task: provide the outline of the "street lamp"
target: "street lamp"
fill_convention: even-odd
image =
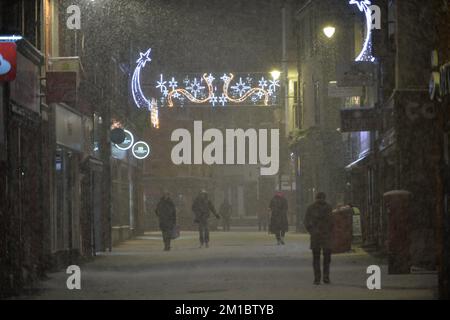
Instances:
[[[323,28],[323,31],[326,37],[330,39],[333,37],[336,31],[336,28],[332,26],[327,26]]]
[[[271,75],[274,80],[278,80],[280,78],[281,74],[281,72],[277,70],[273,70],[271,73]]]

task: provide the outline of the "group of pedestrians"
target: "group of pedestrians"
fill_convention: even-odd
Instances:
[[[314,284],[319,285],[322,281],[326,284],[330,284],[331,242],[331,238],[333,225],[332,220],[332,207],[326,201],[326,194],[320,191],[316,196],[315,202],[308,206],[304,219],[304,225],[310,236],[310,247],[313,257]],[[230,231],[231,206],[226,198],[221,206],[218,214],[209,198],[206,190],[202,190],[198,196],[194,199],[192,206],[192,210],[194,214],[194,222],[198,224],[199,234],[200,248],[204,247],[208,248],[210,239],[209,228],[209,219],[212,213],[217,219],[223,219],[223,223],[224,231]],[[287,214],[288,210],[288,202],[282,192],[276,192],[274,196],[271,200],[268,209],[270,215],[269,232],[274,234],[278,245],[285,245],[285,236],[289,226]],[[156,210],[156,214],[159,219],[159,225],[162,232],[164,246],[164,250],[169,251],[171,242],[176,224],[176,209],[174,204],[170,197],[169,192],[165,191],[157,205]],[[321,269],[321,255],[323,255],[323,269]]]

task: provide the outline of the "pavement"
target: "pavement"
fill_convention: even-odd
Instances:
[[[356,247],[349,253],[333,255],[331,269],[331,285],[313,285],[312,259],[309,247],[309,236],[290,232],[286,235],[286,246],[278,246],[273,236],[263,232],[241,230],[232,232],[211,232],[210,248],[198,248],[198,234],[194,232],[182,232],[180,238],[174,241],[172,250],[168,252],[162,250],[163,246],[160,233],[151,231],[142,236],[128,241],[116,247],[110,252],[100,254],[90,262],[81,265],[81,290],[68,290],[66,284],[68,276],[64,271],[48,274],[48,280],[38,283],[30,295],[21,296],[15,299],[103,299],[198,300],[277,300],[324,299],[437,299],[437,274],[388,275],[386,261],[368,254],[360,248]],[[367,267],[371,265],[378,265],[381,269],[381,290],[368,290],[366,283],[368,276]]]

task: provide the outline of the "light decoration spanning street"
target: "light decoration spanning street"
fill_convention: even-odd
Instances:
[[[174,107],[174,99],[179,100],[183,106],[185,98],[195,104],[204,104],[209,103],[214,107],[217,105],[226,106],[228,103],[241,104],[250,98],[254,105],[261,101],[267,106],[271,96],[275,101],[277,89],[280,87],[280,81],[277,79],[268,80],[263,77],[258,81],[259,85],[252,88],[250,83],[254,80],[248,76],[245,80],[242,76],[232,86],[232,82],[235,77],[233,73],[225,74],[219,79],[223,82],[222,88],[222,92],[219,93],[214,83],[216,79],[211,73],[204,73],[200,80],[197,77],[192,80],[186,77],[183,82],[186,88],[177,87],[179,82],[173,77],[169,81],[165,80],[164,75],[160,75],[159,79],[156,83],[156,88],[160,90],[162,96],[160,101],[163,105],[166,101],[168,107]]]
[[[366,31],[364,43],[362,50],[356,58],[355,61],[367,61],[374,62],[375,60],[371,53],[372,45],[372,13],[370,8],[371,4],[371,0],[350,0],[349,5],[356,5],[360,11],[364,13],[366,21],[366,28],[365,26]]]
[[[137,107],[148,109],[151,113],[150,118],[153,128],[159,128],[158,104],[173,107],[175,99],[179,101],[183,106],[186,99],[195,104],[203,104],[210,103],[214,108],[217,104],[224,106],[230,103],[240,104],[250,99],[253,104],[259,104],[262,102],[267,106],[271,97],[272,104],[276,104],[277,90],[280,86],[280,80],[273,78],[271,79],[263,77],[258,81],[258,86],[252,87],[253,80],[249,75],[245,78],[241,77],[232,86],[232,82],[235,76],[231,73],[223,75],[220,79],[223,83],[222,88],[222,92],[218,92],[217,87],[215,85],[216,78],[210,73],[204,73],[202,77],[191,80],[187,77],[181,82],[177,81],[176,77],[172,77],[167,81],[162,73],[156,83],[156,88],[162,93],[159,102],[152,98],[151,102],[144,94],[141,85],[141,72],[148,62],[153,61],[150,57],[151,52],[151,48],[145,52],[140,54],[137,64],[132,76],[131,85],[133,99]],[[185,88],[179,87],[179,83],[183,83]]]
[[[152,61],[150,57],[151,49],[150,47],[145,53],[140,53],[140,58],[136,61],[137,65],[135,69],[133,74],[131,83],[132,95],[135,103],[138,108],[145,108],[149,110],[151,114],[150,118],[152,124],[154,128],[159,128],[159,114],[156,99],[152,98],[152,100],[147,99],[143,93],[141,86],[141,79],[140,81],[141,70],[145,67],[146,63]],[[162,84],[165,88],[167,92],[167,88]]]

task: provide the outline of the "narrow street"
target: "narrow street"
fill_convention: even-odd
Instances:
[[[277,246],[273,238],[264,232],[243,231],[221,232],[211,232],[211,248],[198,248],[198,241],[196,232],[182,232],[181,237],[174,241],[172,252],[162,252],[162,242],[159,233],[152,232],[133,240],[128,241],[117,247],[112,252],[99,255],[92,261],[81,266],[81,290],[67,290],[66,285],[67,276],[64,271],[49,274],[49,280],[41,283],[33,295],[19,297],[25,299],[190,299],[196,300],[259,299],[281,300],[296,299],[435,299],[437,276],[432,274],[388,275],[385,262],[371,256],[359,248],[354,248],[352,253],[334,255],[332,259],[331,285],[314,286],[312,272],[308,236],[291,232],[286,236],[286,246]],[[382,290],[368,290],[366,286],[366,268],[374,263],[382,268]]]

